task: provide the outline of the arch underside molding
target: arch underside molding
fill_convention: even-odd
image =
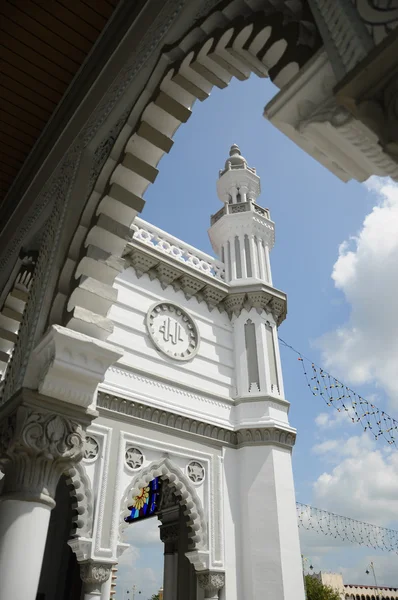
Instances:
[[[152,479],[159,477],[172,487],[174,495],[177,499],[178,503],[182,506],[184,514],[187,519],[189,544],[190,553],[194,557],[199,554],[208,552],[208,540],[207,523],[202,505],[199,497],[196,491],[182,471],[171,462],[167,457],[151,464],[140,472],[126,489],[122,497],[120,508],[119,533],[120,539],[122,539],[123,532],[128,525],[125,521],[125,517],[129,516],[130,512],[127,507],[131,504],[132,498],[139,494],[141,489],[149,484]],[[189,555],[191,562],[195,562]]]
[[[91,538],[93,525],[93,496],[91,487],[91,483],[89,479],[82,463],[79,463],[65,473],[66,481],[70,489],[70,495],[74,500],[72,507],[75,512],[71,529],[71,538],[77,537]]]
[[[110,152],[113,169],[108,179],[102,175],[110,170],[107,162],[88,201],[80,224],[76,231],[60,276],[50,322],[61,322],[74,330],[105,341],[114,329],[106,315],[118,296],[112,284],[124,267],[123,254],[127,242],[131,237],[131,224],[144,205],[143,195],[149,185],[155,181],[158,173],[158,164],[163,155],[171,150],[176,129],[190,118],[194,101],[208,98],[213,87],[226,88],[233,76],[243,81],[253,73],[261,77],[269,77],[278,87],[285,86],[320,46],[320,40],[307,5],[303,2],[297,4],[298,10],[290,9],[282,2],[277,11],[270,1],[249,2],[261,6],[262,10],[253,11],[248,4],[238,0],[234,2],[225,2],[222,9],[216,10],[197,25],[171,48],[165,48],[144,90],[132,109]]]

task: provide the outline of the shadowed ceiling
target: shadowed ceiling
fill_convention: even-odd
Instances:
[[[93,47],[115,9],[119,0],[3,0],[0,4],[0,187],[0,204],[5,196],[18,172],[75,76]]]

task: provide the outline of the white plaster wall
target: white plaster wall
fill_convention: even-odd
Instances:
[[[120,540],[119,530],[122,520],[121,503],[126,492],[138,475],[152,463],[167,457],[186,476],[189,462],[198,461],[205,467],[205,477],[202,483],[189,482],[197,494],[205,515],[208,528],[208,552],[209,568],[223,568],[224,557],[222,489],[222,448],[216,444],[204,444],[183,435],[176,435],[153,428],[147,424],[137,424],[134,418],[121,415],[109,416],[102,413],[89,432],[98,435],[99,430],[112,432],[108,438],[109,450],[105,459],[105,466],[102,477],[94,481],[95,520],[94,543],[96,557],[110,557],[115,554],[116,546]],[[145,457],[141,467],[133,470],[125,463],[125,453],[128,446],[139,448]],[[134,527],[133,523],[126,527]]]
[[[239,472],[240,514],[241,540],[239,570],[246,598],[268,598],[290,600],[304,600],[304,592],[296,513],[294,504],[295,500],[290,452],[286,449],[269,446],[243,447],[237,451],[239,457],[237,461]]]
[[[126,371],[144,374],[195,391],[222,399],[230,400],[234,387],[234,364],[232,326],[227,315],[215,309],[210,312],[205,302],[200,303],[194,298],[187,300],[182,291],[174,291],[171,285],[163,290],[158,280],[152,280],[145,274],[139,279],[133,269],[129,267],[116,281],[115,286],[118,290],[118,301],[112,307],[109,315],[114,324],[114,331],[109,341],[123,348],[125,352],[118,364],[119,370],[126,366]],[[154,303],[163,300],[177,303],[188,311],[197,324],[201,338],[199,350],[195,357],[188,361],[176,361],[159,352],[153,344],[146,330],[145,320],[148,310]],[[127,390],[136,388],[136,384],[131,377],[124,376],[114,368],[106,374],[105,385],[114,389]],[[173,404],[186,408],[186,398],[180,398]]]
[[[242,570],[239,565],[239,558],[242,558],[243,549],[242,544],[241,517],[240,484],[238,468],[239,460],[240,456],[237,450],[230,448],[224,448],[223,455],[223,486],[222,490],[223,500],[224,522],[224,537],[225,583],[225,597],[229,600],[240,600],[244,598],[242,582]]]

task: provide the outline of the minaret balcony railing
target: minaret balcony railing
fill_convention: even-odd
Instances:
[[[218,221],[226,214],[234,214],[251,211],[256,213],[270,220],[270,214],[268,210],[258,205],[251,201],[244,202],[239,202],[235,204],[225,204],[218,212],[211,216],[211,227]]]

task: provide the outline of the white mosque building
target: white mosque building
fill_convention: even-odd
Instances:
[[[161,158],[172,150],[176,130],[190,118],[196,102],[206,101],[213,89],[225,89],[233,77],[243,82],[253,74],[274,82],[276,93],[264,110],[264,118],[342,181],[364,181],[373,175],[398,178],[397,55],[398,2],[333,0],[138,0],[55,0],[51,2],[2,2],[2,17],[6,25],[2,69],[4,119],[0,191],[0,600],[108,600],[117,579],[117,562],[124,549],[123,530],[139,519],[158,518],[165,550],[164,599],[304,600],[291,462],[295,433],[289,424],[279,356],[277,328],[286,315],[286,296],[272,286],[269,252],[273,245],[274,225],[267,210],[258,204],[259,178],[234,145],[216,186],[223,207],[213,216],[209,233],[218,260],[136,218],[145,205],[144,194],[158,175]]]
[[[46,437],[60,454],[67,447],[72,455],[79,443],[79,432],[61,415],[35,416],[32,407],[21,422],[26,448],[23,458],[5,463],[0,536],[0,600],[33,600],[46,600],[65,599],[108,600],[115,590],[118,558],[126,548],[122,532],[143,518],[157,518],[164,549],[164,600],[241,599],[304,600],[304,593],[291,458],[296,435],[288,420],[289,402],[285,400],[277,331],[286,314],[286,295],[272,286],[270,255],[276,230],[269,211],[258,203],[261,181],[234,144],[217,181],[217,193],[222,206],[211,218],[209,235],[217,260],[137,217],[124,256],[126,266],[113,284],[118,296],[109,313],[115,329],[106,344],[84,349],[85,336],[53,325],[35,351],[31,377],[39,371],[38,391],[51,396],[67,388],[65,399],[76,408],[84,402],[96,416],[86,430],[83,459],[71,463],[60,458],[57,469],[48,467],[45,459],[29,466],[29,449]],[[35,556],[21,577],[17,574],[24,564],[14,559],[33,535]],[[119,361],[109,368],[93,397],[93,383],[111,353]],[[35,476],[37,481],[37,498],[27,497],[31,491]],[[9,422],[8,436],[11,440],[14,421]],[[30,486],[24,486],[23,478],[30,478]],[[36,402],[32,391],[27,403]]]

